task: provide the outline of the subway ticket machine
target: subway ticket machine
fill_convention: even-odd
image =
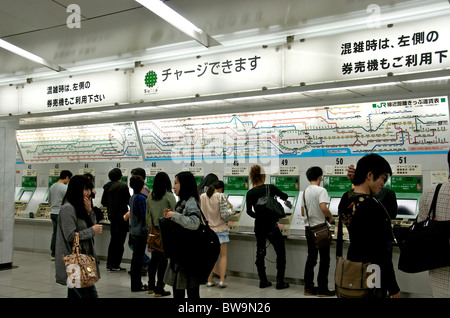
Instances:
[[[27,169],[23,170],[21,187],[16,190],[15,203],[15,217],[23,217],[30,201],[37,187],[37,169]]]
[[[39,200],[37,209],[36,209],[34,217],[39,218],[43,218],[50,219],[51,215],[51,206],[48,200],[48,196],[50,187],[59,180],[60,172],[61,174],[62,169],[50,169],[47,187],[45,188],[38,187],[36,191],[36,195],[38,195],[38,192],[44,192],[39,195]]]
[[[243,217],[245,210],[245,205],[246,195],[249,189],[249,184],[248,177],[249,179],[248,167],[225,167],[224,175],[223,180],[225,186],[225,190],[224,192],[227,197],[228,201],[233,205],[233,208],[236,214],[229,218],[227,223],[229,228],[229,231],[233,232],[237,232],[240,228],[240,223]],[[250,218],[247,214],[244,215]]]
[[[394,191],[397,199],[398,210],[396,218],[392,220],[393,225],[410,226],[418,215],[418,203],[423,191],[423,178],[421,164],[400,164],[398,165],[391,165],[392,170],[392,174],[385,186],[386,187]]]
[[[274,185],[278,188],[284,193],[288,194],[288,201],[290,201],[292,205],[291,209],[285,205],[283,199],[282,201],[278,196],[277,199],[285,210],[286,215],[287,216],[279,220],[279,227],[283,236],[289,236],[290,234],[291,223],[293,219],[295,208],[298,203],[299,189],[299,166],[281,166],[277,174],[270,175],[270,183]]]

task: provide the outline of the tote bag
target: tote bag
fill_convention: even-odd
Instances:
[[[413,224],[407,228],[395,228],[394,231],[400,250],[400,255],[398,265],[398,269],[407,273],[416,273],[450,265],[450,221],[436,221],[436,204],[439,191],[442,184],[438,184],[436,188],[427,218],[421,222],[417,222],[417,217]]]
[[[195,273],[199,278],[201,283],[205,283],[216,262],[220,252],[220,243],[217,235],[209,226],[208,222],[200,209],[202,221],[198,229],[194,230],[187,229],[170,219],[164,218],[159,218],[159,223],[161,232],[162,244],[165,256],[173,261],[189,272]]]

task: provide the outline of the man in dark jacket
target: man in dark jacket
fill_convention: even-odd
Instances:
[[[339,220],[346,225],[349,233],[350,243],[348,250],[347,259],[351,261],[369,263],[379,265],[381,272],[381,282],[374,282],[377,287],[373,291],[372,296],[383,298],[388,294],[393,298],[398,298],[400,295],[400,290],[397,284],[393,266],[391,248],[393,239],[390,216],[388,212],[375,196],[380,192],[392,171],[388,162],[383,158],[376,154],[370,154],[365,156],[358,161],[353,181],[355,188],[345,193],[342,197],[338,208],[339,214]]]
[[[118,168],[114,168],[109,172],[108,176],[111,181],[104,185],[104,191],[101,202],[103,206],[107,207],[108,217],[110,221],[110,231],[111,237],[108,249],[107,263],[106,266],[109,271],[124,271],[125,268],[120,267],[124,251],[124,245],[129,227],[129,222],[124,220],[123,216],[129,211],[128,206],[130,196],[130,192],[127,184],[121,182],[122,176],[122,171]]]

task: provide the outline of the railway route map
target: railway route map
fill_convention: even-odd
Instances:
[[[426,154],[447,152],[449,147],[449,114],[447,97],[434,97],[412,99],[295,109],[171,119],[141,121],[137,122],[144,157],[146,161],[158,160],[191,161],[203,160],[209,163],[238,160],[249,160],[269,158],[347,156],[360,156],[372,152],[389,155],[406,154]]]
[[[38,163],[84,162],[95,161],[112,161],[135,160],[142,160],[142,156],[138,138],[134,122],[128,122],[126,123],[113,123],[94,125],[64,127],[40,129],[20,130],[16,132],[17,143],[24,162],[25,164]]]

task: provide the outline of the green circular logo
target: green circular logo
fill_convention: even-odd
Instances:
[[[146,74],[145,79],[145,83],[147,87],[151,87],[155,86],[155,85],[157,81],[157,75],[154,71],[150,71]]]

